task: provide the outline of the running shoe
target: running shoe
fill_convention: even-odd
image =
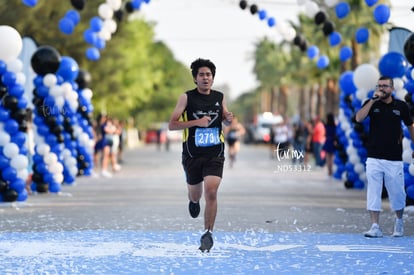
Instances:
[[[404,224],[402,219],[396,219],[395,221],[393,234],[391,235],[394,237],[402,237],[404,234]]]
[[[189,211],[192,218],[197,218],[200,212],[200,206],[199,202],[195,203],[191,201],[189,203]]]
[[[210,252],[210,250],[213,246],[213,239],[212,234],[210,231],[206,231],[201,237],[200,241],[200,245],[199,249],[203,252],[205,251]]]
[[[379,238],[383,237],[383,234],[378,224],[373,224],[370,229],[370,230],[364,233],[365,238],[366,237],[373,238]]]

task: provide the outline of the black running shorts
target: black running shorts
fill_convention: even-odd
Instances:
[[[217,157],[207,158],[201,157],[193,158],[186,156],[182,156],[182,164],[185,172],[187,183],[191,185],[194,185],[202,182],[205,176],[217,176],[222,178],[224,162],[225,158],[223,157]]]

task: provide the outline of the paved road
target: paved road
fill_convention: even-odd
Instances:
[[[261,146],[243,146],[234,168],[226,167],[219,193],[219,209],[214,236],[215,245],[210,253],[202,254],[197,249],[203,222],[201,218],[193,219],[188,215],[187,206],[186,187],[180,161],[180,147],[175,143],[169,151],[157,151],[154,146],[145,146],[125,152],[123,170],[112,178],[79,178],[75,186],[63,186],[61,194],[43,194],[31,195],[25,203],[0,204],[0,269],[5,274],[287,274],[411,274],[414,269],[414,212],[405,211],[406,236],[402,238],[390,238],[394,219],[385,200],[381,221],[385,235],[383,239],[367,239],[360,234],[370,225],[365,208],[365,190],[347,190],[340,181],[327,179],[325,170],[290,165],[290,161],[271,160],[268,148]]]

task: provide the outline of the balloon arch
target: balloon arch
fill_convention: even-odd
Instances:
[[[23,46],[21,35],[12,26],[0,26],[0,94],[2,98],[0,109],[0,201],[9,202],[27,200],[26,180],[31,180],[31,189],[40,192],[60,192],[62,184],[73,184],[77,176],[90,175],[93,168],[93,140],[92,119],[93,108],[91,101],[93,93],[89,87],[90,77],[89,73],[80,69],[76,61],[68,56],[61,56],[58,51],[51,46],[46,45],[38,47],[30,58],[30,66],[37,75],[31,80],[34,85],[33,94],[24,87],[28,76],[23,73],[23,62],[18,58]],[[404,45],[404,53],[390,52],[382,56],[377,66],[370,64],[362,64],[354,71],[346,71],[339,77],[340,95],[340,110],[338,119],[337,136],[340,144],[336,153],[335,168],[335,178],[344,180],[345,187],[361,189],[365,186],[366,141],[368,122],[356,123],[352,117],[361,106],[364,100],[370,97],[380,75],[387,75],[394,78],[395,88],[395,97],[405,100],[414,116],[414,35],[410,35]],[[97,7],[97,15],[90,19],[90,27],[83,32],[84,41],[90,46],[84,54],[89,61],[96,61],[100,59],[100,52],[110,40],[117,27],[116,19],[120,20],[125,12],[131,13],[140,10],[142,4],[148,4],[151,0],[108,0]],[[304,35],[298,33],[287,23],[279,22],[256,4],[250,4],[244,0],[240,0],[239,7],[267,23],[268,27],[276,29],[286,41],[290,41],[315,62],[318,69],[326,69],[330,62],[329,58],[320,51],[317,45],[310,45]],[[298,5],[303,5],[307,16],[313,18],[315,23],[320,26],[331,47],[340,47],[338,54],[339,60],[343,62],[353,57],[352,49],[344,42],[325,12],[312,0],[298,0]],[[403,156],[407,198],[414,201],[414,167],[411,156],[413,148],[408,131],[404,129]],[[60,31],[70,36],[80,21],[80,11],[85,7],[85,0],[70,0],[74,9],[69,10],[57,23]],[[391,11],[386,4],[378,4],[378,0],[365,0],[366,5],[372,9],[373,20],[379,24],[387,24]],[[336,17],[343,20],[351,13],[351,7],[346,1],[332,0],[325,0],[325,7],[334,9]],[[369,40],[369,29],[362,26],[355,31],[355,40],[361,45]],[[33,127],[35,145],[33,151],[28,141],[29,127]],[[28,7],[35,7],[38,0],[21,0]],[[32,99],[33,108],[29,108],[28,99]]]

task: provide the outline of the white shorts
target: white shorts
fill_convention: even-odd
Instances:
[[[366,174],[368,182],[367,187],[367,210],[376,211],[381,211],[381,206],[382,200],[381,195],[384,183],[387,191],[391,209],[395,211],[403,209],[406,205],[406,195],[404,185],[404,180],[403,161],[392,161],[372,158],[368,158],[366,162]]]

